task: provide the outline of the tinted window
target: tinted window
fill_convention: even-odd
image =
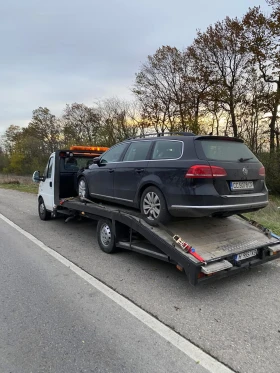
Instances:
[[[248,162],[256,162],[257,158],[254,155],[244,143],[234,141],[218,140],[198,140],[202,147],[203,152],[206,158],[210,160],[232,161],[236,161],[241,158],[248,159]]]
[[[178,141],[165,140],[161,140],[156,142],[154,150],[152,155],[152,159],[156,160],[159,159],[176,159],[181,157],[182,153],[182,146],[183,146],[182,142]]]
[[[47,174],[47,178],[51,178],[52,174],[53,164],[53,157],[51,157],[49,161]]]
[[[136,161],[145,160],[147,157],[149,149],[150,149],[151,141],[141,141],[137,142],[132,142],[129,147],[127,151],[123,160],[124,161]]]
[[[79,170],[77,159],[73,157],[69,157],[65,159],[65,170],[70,171],[75,171]]]
[[[66,157],[68,158],[63,158],[64,164],[64,169],[67,171],[77,171],[83,168],[89,167],[88,166],[88,165],[93,163],[93,157]]]
[[[101,163],[108,163],[115,162],[119,161],[122,154],[124,150],[127,146],[127,143],[123,143],[115,146],[111,149],[109,150],[102,156]]]

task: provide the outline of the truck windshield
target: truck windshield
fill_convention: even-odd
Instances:
[[[62,158],[62,170],[67,171],[77,171],[83,168],[88,168],[93,162],[93,158],[91,157],[72,157],[74,156],[70,157]]]

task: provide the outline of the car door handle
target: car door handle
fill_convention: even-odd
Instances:
[[[49,184],[50,187],[52,187],[52,181],[50,181]]]
[[[144,172],[144,169],[136,169],[136,171],[135,169],[136,173],[140,173]]]
[[[109,173],[113,173],[114,171],[114,169],[109,169],[109,171],[108,169]]]

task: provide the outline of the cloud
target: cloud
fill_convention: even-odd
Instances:
[[[0,133],[11,124],[26,125],[31,117],[33,110],[40,106],[46,106],[55,114],[60,115],[66,103],[81,102],[89,104],[97,99],[118,95],[122,98],[132,98],[130,90],[135,74],[148,55],[154,53],[160,46],[168,44],[180,48],[185,47],[191,43],[198,28],[204,29],[210,24],[227,16],[241,16],[249,6],[255,5],[253,0],[228,2],[223,0],[198,0],[194,1],[176,0],[143,0],[139,1],[123,0],[74,0],[60,1],[50,0],[46,2],[35,0],[10,0],[1,4],[0,25],[1,64],[0,75]],[[264,6],[265,0],[259,1]]]

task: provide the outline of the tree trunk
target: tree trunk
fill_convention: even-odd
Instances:
[[[199,130],[199,122],[198,124],[199,114],[200,99],[198,96],[195,103],[195,115],[194,119],[193,132],[196,134],[198,134]]]
[[[230,92],[230,112],[232,125],[234,137],[238,137],[238,131],[236,119],[234,104],[233,92],[231,90]]]
[[[275,150],[275,133],[278,110],[278,107],[280,103],[280,76],[277,83],[277,87],[275,100],[272,114],[270,126],[270,153],[273,154]]]

